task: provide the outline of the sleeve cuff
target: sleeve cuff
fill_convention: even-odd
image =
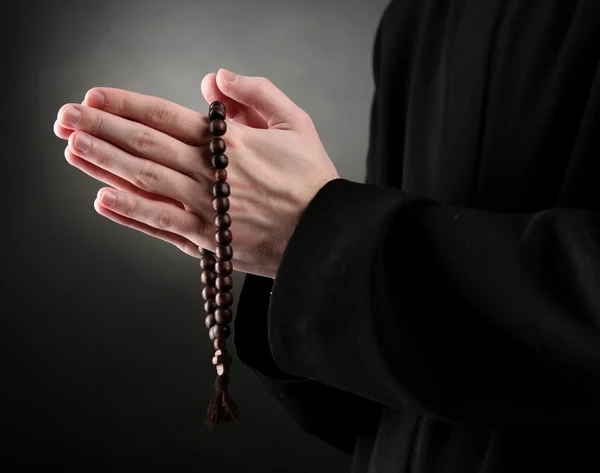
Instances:
[[[288,373],[280,369],[272,357],[268,336],[268,316],[273,280],[269,278],[250,274],[246,274],[238,302],[236,316],[234,320],[234,347],[237,357],[241,362],[260,376],[280,381],[291,381],[303,379]]]
[[[393,220],[392,215],[409,204],[426,200],[397,189],[354,182],[339,178],[324,185],[309,204],[288,243],[274,282],[269,312],[269,341],[274,362],[284,371],[344,390],[361,390],[360,385],[374,374],[361,378],[361,374],[372,372],[370,352],[381,350],[374,340],[374,321],[372,317],[374,285],[382,282],[381,268],[370,267],[374,264],[373,254],[377,251]]]

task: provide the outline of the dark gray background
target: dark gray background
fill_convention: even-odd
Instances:
[[[341,177],[362,182],[367,148],[370,99],[373,91],[371,57],[375,30],[388,0],[280,0],[19,2],[2,33],[4,53],[3,119],[3,204],[9,218],[3,220],[5,309],[2,318],[3,349],[2,392],[4,439],[1,445],[5,464],[56,464],[65,469],[114,471],[125,465],[139,465],[142,471],[290,472],[349,471],[351,458],[302,432],[260,386],[252,373],[238,362],[233,367],[231,391],[244,416],[239,422],[208,431],[203,422],[215,375],[211,364],[212,348],[204,326],[199,262],[174,247],[97,215],[92,204],[102,184],[66,163],[63,154],[66,142],[55,137],[52,128],[58,109],[66,102],[79,102],[92,86],[111,86],[162,97],[202,112],[208,108],[199,88],[202,76],[221,67],[243,74],[267,77],[310,114]],[[236,301],[245,275],[237,272],[233,275]]]

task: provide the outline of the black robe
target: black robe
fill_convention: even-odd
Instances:
[[[247,274],[239,301],[234,329],[236,356],[257,375],[303,429],[355,457],[353,472],[480,473],[527,471],[600,472],[600,368],[600,0],[398,0],[389,4],[376,31],[373,64],[375,86],[365,184],[338,178],[323,187],[306,210],[287,247],[275,281]]]

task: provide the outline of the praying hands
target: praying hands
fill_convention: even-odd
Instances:
[[[69,163],[111,187],[101,188],[94,204],[96,211],[107,218],[173,244],[188,255],[200,258],[199,246],[215,252],[215,232],[212,188],[215,181],[211,162],[209,120],[207,116],[166,100],[119,89],[101,87],[89,90],[81,104],[66,104],[60,108],[53,130],[57,136],[68,141],[64,156]],[[339,176],[321,142],[310,117],[266,78],[236,75],[222,69],[217,73],[206,74],[201,85],[202,94],[208,103],[218,100],[226,105],[228,118],[225,139],[228,159],[227,180],[231,187],[230,206],[234,252],[232,262],[236,270],[274,279],[288,241],[308,204],[325,184]]]

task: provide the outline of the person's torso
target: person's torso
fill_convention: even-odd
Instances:
[[[377,110],[373,117],[367,166],[367,182],[396,187],[432,198],[442,203],[484,209],[497,212],[532,212],[556,206],[585,208],[593,197],[600,197],[598,185],[581,199],[569,187],[573,175],[587,168],[599,170],[597,156],[585,146],[589,141],[584,116],[598,112],[600,99],[590,95],[598,95],[600,51],[600,3],[596,0],[393,0],[385,11],[380,24],[380,49],[374,65],[377,82]]]
[[[372,119],[366,182],[399,188],[447,204],[501,212],[536,212],[547,208],[566,207],[600,211],[600,130],[589,128],[590,118],[600,114],[600,0],[395,0],[389,5],[381,21],[377,39],[379,55],[375,57],[376,101]],[[455,425],[422,416],[408,408],[402,412],[384,408],[380,419],[371,426],[365,426],[358,439],[353,472],[472,473],[574,471],[600,471],[600,460],[593,456],[600,434],[578,433],[511,433]],[[593,460],[588,469],[577,469]]]

